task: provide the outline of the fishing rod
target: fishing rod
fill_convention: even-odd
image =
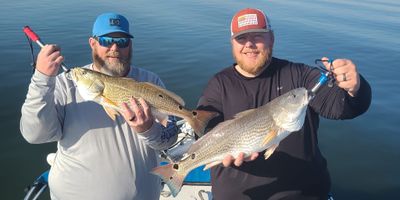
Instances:
[[[45,45],[40,39],[38,35],[28,26],[25,26],[23,29],[23,31],[29,39],[33,41],[38,44],[42,49]],[[68,67],[67,67],[62,61],[61,66],[64,72],[68,72],[70,71]]]

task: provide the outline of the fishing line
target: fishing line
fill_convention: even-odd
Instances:
[[[43,48],[45,44],[41,41],[39,37],[29,26],[25,26],[23,29],[23,31],[28,38],[32,41],[33,41],[38,44],[41,48]],[[62,69],[67,75],[70,70],[62,61],[61,66]]]
[[[32,68],[32,72],[33,74],[36,68],[36,61],[34,53],[33,45],[32,44],[32,39],[31,41],[29,37],[26,33],[25,35],[28,41],[28,43],[30,47],[31,56],[32,62],[30,64]]]

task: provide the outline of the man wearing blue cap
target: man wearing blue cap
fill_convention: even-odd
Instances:
[[[132,109],[125,105],[125,112],[113,122],[98,104],[85,101],[79,93],[71,80],[67,79],[64,73],[57,75],[60,65],[63,60],[58,45],[45,45],[38,54],[37,66],[30,83],[27,97],[23,106],[20,126],[21,132],[26,140],[31,143],[58,142],[58,150],[53,161],[48,162],[52,165],[49,176],[49,186],[52,199],[144,199],[148,200],[159,199],[161,186],[160,181],[157,177],[148,172],[158,164],[157,154],[154,149],[166,149],[177,139],[177,129],[173,121],[165,127],[155,121],[145,101],[141,99],[136,100],[144,107],[142,109],[133,98],[130,102]],[[89,43],[92,50],[93,63],[83,67],[114,76],[129,77],[139,81],[147,81],[163,87],[165,86],[157,75],[144,69],[131,66],[132,48],[132,36],[129,30],[129,23],[124,16],[114,13],[105,13],[97,17],[93,27],[93,34],[89,39]]]

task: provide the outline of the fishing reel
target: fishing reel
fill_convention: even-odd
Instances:
[[[184,155],[192,144],[196,141],[196,136],[194,131],[188,123],[184,120],[181,120],[176,122],[176,124],[179,128],[178,138],[176,142],[167,149],[160,152],[160,157],[165,160],[169,162],[179,161]]]

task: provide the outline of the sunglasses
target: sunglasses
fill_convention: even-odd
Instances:
[[[106,47],[110,47],[114,42],[118,47],[119,48],[124,48],[128,47],[130,42],[130,38],[126,38],[120,37],[122,38],[117,38],[102,36],[97,36],[93,38],[98,41],[101,46]]]

